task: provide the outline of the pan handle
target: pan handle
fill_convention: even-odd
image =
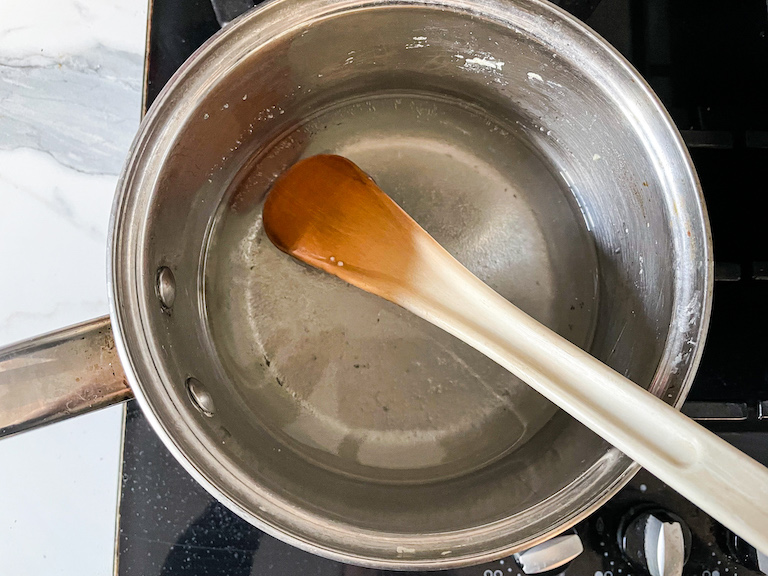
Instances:
[[[0,438],[124,401],[133,397],[116,352],[109,317],[106,316],[0,348]]]

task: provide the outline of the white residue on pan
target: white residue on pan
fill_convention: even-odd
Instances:
[[[672,361],[671,366],[671,373],[675,374],[679,373],[681,365],[685,362],[690,354],[690,352],[679,352]]]
[[[413,36],[413,42],[406,44],[405,47],[407,49],[415,49],[427,47],[429,46],[426,36]]]
[[[276,105],[274,105],[263,110],[257,115],[256,120],[259,121],[270,120],[274,118],[276,114],[281,115],[285,113],[285,110],[280,107]],[[252,124],[250,127],[252,128]]]
[[[683,316],[688,318],[688,327],[695,326],[700,317],[701,311],[701,300],[702,296],[701,291],[696,290],[684,308]],[[682,364],[688,361],[697,344],[697,339],[693,338],[688,338],[685,343],[685,349],[677,353],[671,364],[671,372],[676,375],[680,370]]]
[[[457,62],[458,65],[464,69],[479,73],[487,73],[489,72],[498,74],[502,72],[505,62],[499,60],[489,53],[485,52],[477,52],[470,49],[468,54],[456,54],[452,57],[464,62]]]
[[[684,314],[688,317],[688,325],[693,326],[697,321],[699,317],[701,305],[701,292],[698,290],[696,290],[688,303],[685,308]]]
[[[533,72],[527,72],[527,76],[530,81],[536,81],[546,83],[549,87],[563,88],[563,86],[556,82],[544,79],[540,74]]]
[[[488,58],[484,58],[474,57],[475,58],[465,59],[464,67],[468,67],[479,66],[499,71],[501,71],[506,62],[500,61],[496,61],[493,57]]]

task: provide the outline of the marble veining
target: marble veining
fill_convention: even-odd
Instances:
[[[135,97],[141,91],[142,56],[137,54],[97,46],[87,53],[66,56],[59,59],[33,59],[32,63],[23,59],[0,59],[0,135],[0,150],[4,151],[19,148],[29,148],[48,154],[65,167],[88,174],[118,174],[133,136],[139,116]]]
[[[5,0],[0,21],[0,266],[7,272],[8,281],[0,281],[0,344],[6,343],[106,313],[106,234],[114,186],[139,123],[146,23],[146,4],[139,0],[111,0],[104,2],[81,0],[43,0],[33,6],[20,0]]]
[[[110,209],[117,179],[140,120],[147,1],[139,0],[1,0],[0,5],[0,345],[106,314],[106,243]],[[121,442],[122,407],[116,407],[0,441],[0,572],[17,576],[47,574],[93,576],[112,573]]]

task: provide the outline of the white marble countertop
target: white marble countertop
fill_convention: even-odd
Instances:
[[[106,233],[115,183],[139,121],[146,26],[147,0],[1,0],[0,5],[0,271],[0,345],[108,313],[106,279]],[[115,407],[0,441],[0,573],[12,575],[103,575],[112,573],[120,456],[122,407]]]

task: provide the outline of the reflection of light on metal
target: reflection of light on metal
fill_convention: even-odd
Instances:
[[[0,373],[26,368],[56,360],[54,358],[38,357],[20,357],[18,358],[10,358],[1,362],[0,363]]]
[[[70,327],[30,341],[23,341],[0,350],[0,436],[10,435],[40,425],[53,422],[125,400],[132,396],[115,349],[109,319],[105,318]]]

